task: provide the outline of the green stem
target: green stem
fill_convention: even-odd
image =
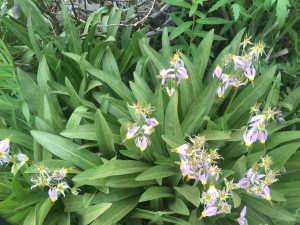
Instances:
[[[229,110],[232,103],[237,93],[238,89],[235,89],[234,94],[232,95],[227,107],[224,113],[225,116],[226,114]]]

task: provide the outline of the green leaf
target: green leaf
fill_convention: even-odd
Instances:
[[[63,0],[61,4],[62,14],[62,18],[64,26],[64,29],[69,42],[69,48],[72,52],[77,54],[80,55],[82,54],[81,46],[81,42],[79,34],[75,25],[70,15],[69,14],[64,1]]]
[[[136,173],[138,172],[142,172],[151,167],[151,164],[145,163],[147,162],[128,160],[111,160],[100,166],[98,166],[80,173],[72,179],[75,181],[82,179],[87,179],[91,180],[120,175]]]
[[[112,203],[111,207],[98,217],[91,225],[110,225],[118,222],[132,210],[135,208],[138,203],[138,198],[136,197],[133,197],[126,199],[113,203]]]
[[[185,142],[184,139],[181,139],[174,136],[168,135],[162,135],[162,139],[172,148],[175,148],[183,144],[186,144],[186,140]]]
[[[177,6],[189,9],[191,8],[191,5],[187,2],[184,0],[175,0],[177,1],[171,0],[163,0],[163,2],[168,3],[168,4]]]
[[[35,33],[36,33],[33,26],[32,21],[32,17],[31,12],[30,10],[28,17],[27,23],[29,38],[32,45],[34,51],[38,60],[41,60],[42,56],[42,55],[39,44],[38,43],[36,39]]]
[[[37,218],[36,216],[37,220],[37,225],[43,225],[43,223],[45,219],[53,205],[53,204],[49,198],[47,198],[40,207],[37,207]]]
[[[109,73],[110,74],[115,77],[120,78],[120,74],[116,60],[112,52],[110,47],[108,46],[107,45],[105,52],[105,53],[102,60],[102,67],[104,71]]]
[[[109,85],[111,89],[115,92],[123,99],[128,102],[134,102],[135,100],[135,99],[132,93],[128,88],[122,81],[122,80],[117,78],[106,72],[92,68],[88,68],[87,71],[93,76],[99,79]]]
[[[110,10],[109,18],[107,24],[110,25],[110,24],[114,24],[115,25],[109,26],[108,26],[107,31],[107,36],[111,36],[116,37],[119,26],[115,24],[120,24],[122,13],[122,7],[121,7],[116,11],[116,13],[114,9]]]
[[[4,17],[1,18],[1,22],[3,22],[6,27],[17,37],[27,46],[30,48],[32,48],[32,46],[29,38],[28,33],[23,26],[20,26],[19,24],[12,20],[4,16]]]
[[[270,106],[273,107],[278,105],[279,96],[280,92],[281,79],[281,75],[280,73],[276,76],[276,80],[275,80],[273,85],[270,91],[266,100],[266,102],[263,110],[261,111],[267,111]]]
[[[288,12],[289,0],[278,0],[277,3],[276,9],[276,13],[280,29],[284,24],[285,22],[286,17],[287,19]]]
[[[149,201],[154,199],[169,198],[174,198],[174,194],[172,190],[172,188],[163,186],[155,186],[148,188],[141,196],[138,202],[142,202]]]
[[[240,16],[241,9],[240,5],[235,3],[236,4],[231,5],[231,8],[233,12],[234,20],[237,21]]]
[[[24,219],[24,224],[36,225],[36,209],[34,206],[30,211],[25,220]]]
[[[182,133],[187,134],[191,134],[197,132],[201,126],[203,122],[203,117],[207,115],[211,109],[215,99],[215,82],[211,82],[207,87],[194,102],[189,110],[186,115],[181,125]]]
[[[156,179],[158,179],[171,176],[177,174],[174,167],[163,165],[159,165],[152,167],[145,171],[138,176],[137,176],[135,180],[140,181]]]
[[[140,40],[139,43],[140,48],[144,51],[143,53],[144,55],[149,57],[154,64],[158,70],[169,68],[169,62],[153,49],[147,44],[144,42]]]
[[[43,95],[38,86],[27,73],[22,70],[18,68],[17,69],[17,73],[20,85],[20,90],[23,96],[26,100],[30,107],[30,108],[36,112],[38,112],[43,101]]]
[[[169,59],[171,58],[172,50],[171,52],[170,42],[168,34],[168,27],[164,27],[162,37],[162,52],[165,59]]]
[[[241,203],[241,197],[235,192],[233,191],[231,192],[233,201],[234,207],[235,208],[239,207]]]
[[[182,195],[190,202],[197,207],[199,207],[200,203],[200,192],[197,186],[190,186],[185,184],[180,187],[174,187],[175,190]]]
[[[26,134],[23,132],[21,132],[9,129],[1,128],[0,129],[0,139],[2,140],[12,135],[11,142],[14,143],[15,143],[31,150],[33,149],[33,140],[31,136]]]
[[[39,9],[32,0],[24,0],[22,1],[18,1],[18,3],[21,9],[26,17],[29,18],[30,12],[32,17],[31,20],[34,25],[37,34],[39,34],[40,38],[43,39],[50,33],[48,27],[46,23],[43,15]]]
[[[183,215],[188,215],[190,214],[189,211],[188,207],[185,204],[180,198],[176,198],[168,204],[168,206],[173,212]]]
[[[283,132],[278,132],[274,133],[268,137],[267,141],[266,142],[266,150],[272,149],[273,148],[277,146],[286,142],[288,142],[294,140],[300,139],[300,131],[281,131]]]
[[[89,150],[81,149],[80,151],[76,151],[80,146],[64,138],[46,132],[38,131],[34,131],[34,130],[30,132],[36,141],[37,141],[45,148],[53,154],[61,158],[62,159],[74,164],[74,165],[79,167],[83,169],[87,169],[95,166],[100,164],[101,163],[100,158],[96,157],[97,156],[93,153],[88,151]]]
[[[274,202],[273,201],[272,205],[270,204],[265,200],[260,199],[256,199],[252,197],[247,195],[243,195],[242,200],[244,204],[248,207],[254,208],[254,209],[267,216],[273,218],[280,220],[287,221],[295,221],[296,219],[287,211]]]
[[[80,224],[89,224],[101,215],[108,209],[112,206],[112,203],[101,203],[99,204],[93,205],[86,208],[82,208],[75,211],[80,215]]]
[[[235,172],[234,177],[235,180],[239,180],[243,178],[244,177],[246,173],[246,169],[247,161],[245,156],[244,155],[242,156],[236,161],[231,170],[233,170]]]
[[[157,183],[155,180],[139,181],[135,180],[137,175],[138,174],[127,174],[125,175],[116,176],[106,178],[105,181],[105,186],[114,188],[118,188],[122,189],[126,188],[144,187],[152,184],[156,184]]]
[[[189,27],[194,23],[191,21],[187,21],[189,22],[185,22],[183,23],[179,26],[174,29],[173,30],[171,33],[169,39],[170,37],[170,41],[171,40],[175,38],[189,29]]]
[[[114,141],[112,133],[107,123],[100,110],[97,110],[95,116],[95,121],[96,131],[97,141],[100,151],[105,157],[109,159],[113,158],[116,154],[116,151],[114,145]]]
[[[228,21],[228,20],[216,17],[209,17],[205,18],[201,18],[195,21],[200,24],[214,25],[219,24],[225,24],[230,23],[233,21]]]
[[[271,157],[273,161],[272,167],[273,167],[279,170],[283,167],[285,163],[300,147],[300,142],[296,142],[296,143],[287,144],[277,148],[274,150],[273,150],[266,154]]]
[[[217,1],[214,5],[212,5],[208,11],[208,13],[214,12],[214,11],[227,4],[231,1],[229,0],[221,0]]]
[[[180,138],[182,137],[182,134],[178,116],[178,95],[177,91],[175,91],[172,96],[167,107],[165,117],[164,124],[165,122],[165,134],[167,135],[171,135]]]
[[[20,201],[24,200],[30,197],[30,195],[21,185],[19,181],[20,178],[18,176],[14,176],[14,178],[12,182],[12,190],[15,197]]]
[[[202,132],[201,135],[205,136],[205,139],[208,140],[226,140],[230,139],[231,135],[230,137],[231,131],[226,131],[210,130],[206,130]]]

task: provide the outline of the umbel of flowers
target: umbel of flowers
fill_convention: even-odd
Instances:
[[[245,189],[248,193],[258,196],[262,197],[268,201],[272,200],[270,192],[269,185],[270,185],[277,181],[276,176],[278,175],[278,171],[271,170],[270,167],[272,163],[272,159],[268,156],[267,156],[263,158],[262,157],[262,162],[259,164],[254,164],[246,173],[246,174],[245,178],[242,178],[238,183],[238,187]]]
[[[67,183],[65,179],[66,179],[68,173],[68,169],[66,168],[62,168],[59,170],[55,170],[54,172],[50,172],[49,168],[44,165],[45,164],[41,164],[37,166],[36,170],[38,174],[35,178],[31,177],[31,182],[34,184],[31,186],[31,190],[32,189],[36,187],[49,187],[48,194],[50,199],[53,203],[58,200],[58,198],[60,194],[64,196],[65,196],[65,190],[70,189],[72,194],[77,195],[78,193],[76,189],[76,188],[71,189]]]
[[[183,177],[188,180],[192,179],[195,180],[200,181],[205,188],[209,180],[210,185],[207,191],[203,191],[201,195],[201,204],[205,207],[201,214],[201,218],[213,216],[217,214],[224,213],[226,214],[231,212],[231,205],[227,202],[231,197],[230,191],[234,188],[229,185],[225,185],[227,186],[221,190],[217,189],[214,184],[214,181],[218,180],[221,170],[217,165],[216,159],[217,160],[221,158],[218,153],[218,149],[210,150],[207,149],[207,144],[204,136],[195,136],[190,138],[192,145],[188,144],[184,144],[172,150],[180,155],[180,160],[179,164]]]
[[[227,88],[231,86],[237,90],[240,86],[246,85],[248,81],[253,82],[255,78],[256,74],[256,69],[254,63],[259,61],[259,59],[264,52],[265,44],[261,41],[253,45],[250,41],[251,37],[246,36],[243,42],[241,43],[242,47],[242,54],[238,55],[228,54],[223,58],[221,66],[219,65],[216,67],[213,73],[213,77],[216,77],[219,81],[219,85],[217,89],[217,94],[219,99],[222,99]],[[253,47],[248,48],[249,44]],[[231,64],[233,66],[233,70],[232,68]]]
[[[134,109],[135,111],[134,113],[136,118],[138,122],[136,123],[127,124],[127,133],[124,141],[132,139],[136,140],[135,141],[136,146],[140,149],[141,152],[144,152],[146,148],[150,145],[150,141],[149,136],[154,132],[155,128],[159,123],[156,118],[150,116],[154,109],[150,104],[143,106],[142,103],[138,102],[137,104],[129,105],[129,107]]]
[[[261,112],[260,109],[261,104],[255,104],[255,105],[251,107],[251,111],[250,112],[252,115],[247,124],[246,129],[243,135],[244,143],[245,141],[245,146],[249,148],[252,144],[258,140],[264,145],[266,141],[268,136],[268,132],[266,128],[268,123],[269,123],[270,119],[275,120],[281,113],[282,112],[275,107],[269,107],[267,111],[265,112]]]
[[[157,78],[161,79],[161,84],[166,87],[166,90],[170,98],[172,96],[176,89],[183,79],[188,81],[189,77],[183,61],[180,57],[180,51],[177,51],[173,56],[173,57],[170,62],[170,68],[160,70],[160,74]]]
[[[30,159],[24,154],[16,154],[12,155],[10,151],[10,144],[11,138],[9,137],[2,140],[0,142],[0,163],[1,165],[11,163],[13,163],[11,170],[12,173],[14,173],[26,163]]]

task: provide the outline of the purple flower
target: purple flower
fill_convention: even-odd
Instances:
[[[209,172],[208,169],[205,170],[207,171],[203,171],[203,168],[201,168],[198,173],[198,176],[200,177],[198,177],[202,184],[202,185],[206,185],[207,184],[207,180],[209,176]],[[207,168],[207,166],[205,167]]]
[[[10,139],[11,138],[5,138],[4,140],[0,141],[0,153],[3,152],[1,153],[6,152],[9,150],[10,146],[9,147]]]
[[[175,90],[175,89],[173,86],[171,89],[167,87],[166,86],[166,90],[167,92],[169,97],[170,97],[174,94]]]
[[[204,210],[201,214],[201,218],[205,217],[209,216],[207,217],[213,216],[217,214],[218,208],[212,203],[213,204],[208,204],[204,209]]]
[[[244,189],[245,189],[249,188],[250,184],[250,183],[249,179],[245,178],[242,178],[238,183],[239,187],[240,187]]]
[[[246,147],[250,147],[252,144],[253,143],[257,140],[258,136],[257,130],[255,128],[251,128],[249,131],[245,131],[243,135],[243,137]]]
[[[248,122],[250,127],[254,127],[260,125],[258,124],[262,124],[264,123],[266,119],[266,115],[264,114],[260,115],[257,115],[250,118],[249,122]]]
[[[222,68],[219,66],[217,66],[214,71],[213,76],[214,77],[215,76],[220,79],[221,79],[222,72]]]
[[[244,60],[245,59],[241,56],[237,56],[233,55],[232,57],[234,64],[234,69],[240,68],[245,69],[247,67],[249,67],[250,63]]]
[[[260,196],[264,198],[268,201],[271,201],[272,197],[271,199],[270,192],[270,190],[268,186],[266,185],[264,185],[262,189],[262,193],[259,194]]]
[[[143,137],[138,138],[136,142],[136,145],[142,152],[147,148],[148,144],[148,138],[145,136],[141,136]]]
[[[61,169],[53,172],[51,177],[55,180],[60,181],[64,179],[67,175],[68,171],[68,169],[64,168]]]
[[[221,100],[223,97],[224,93],[226,89],[224,86],[219,86],[217,89],[217,94],[219,99]]]
[[[240,215],[240,216],[237,220],[237,221],[239,224],[240,225],[247,225],[248,223],[245,217],[246,213],[246,205],[241,212]]]
[[[10,157],[8,152],[1,152],[0,150],[0,164],[3,165],[1,164],[10,162]]]
[[[176,76],[178,79],[177,85],[178,83],[179,85],[182,79],[188,80],[189,78],[186,68],[182,67],[178,67]]]
[[[256,74],[256,70],[252,64],[251,66],[247,67],[244,72],[244,74],[250,81],[254,81],[254,79]]]
[[[140,128],[140,127],[135,124],[132,124],[134,125],[130,128],[129,128],[125,137],[126,140],[128,140],[136,136],[137,135]]]
[[[144,134],[149,135],[151,135],[153,133],[154,129],[152,126],[143,125],[142,128],[144,130]]]
[[[175,149],[175,152],[181,154],[179,155],[183,155],[186,156],[187,154],[186,150],[187,151],[189,147],[189,145],[188,144],[184,144],[180,146]]]
[[[148,118],[146,121],[146,123],[150,126],[154,127],[160,124],[159,123],[156,119],[157,118]]]
[[[232,86],[236,89],[240,86],[245,85],[245,83],[243,83],[237,78],[233,76],[232,76],[227,84]]]
[[[265,144],[265,142],[267,138],[268,134],[266,130],[261,130],[260,132],[259,130],[258,136],[258,140],[263,144]]]
[[[170,69],[172,68],[166,70],[164,69],[160,70],[160,73],[159,78],[162,79],[161,82],[162,85],[164,85],[166,80],[166,78],[175,78],[175,75],[169,74],[169,73],[174,71],[174,69]]]
[[[57,188],[50,188],[48,192],[49,197],[52,203],[53,201],[53,204],[56,200],[57,201],[59,193],[57,190]]]
[[[182,173],[182,175],[183,177],[191,175],[194,172],[191,169],[191,163],[187,160],[181,157],[182,162],[181,160],[180,165],[180,169]]]
[[[16,157],[19,162],[20,160],[20,164],[22,165],[26,163],[29,159],[25,154],[17,154]]]

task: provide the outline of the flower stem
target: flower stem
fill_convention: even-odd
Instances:
[[[238,90],[236,88],[234,92],[233,94],[234,95],[232,95],[227,107],[226,108],[225,112],[224,113],[225,116],[226,114],[230,108],[231,105],[236,95]]]

